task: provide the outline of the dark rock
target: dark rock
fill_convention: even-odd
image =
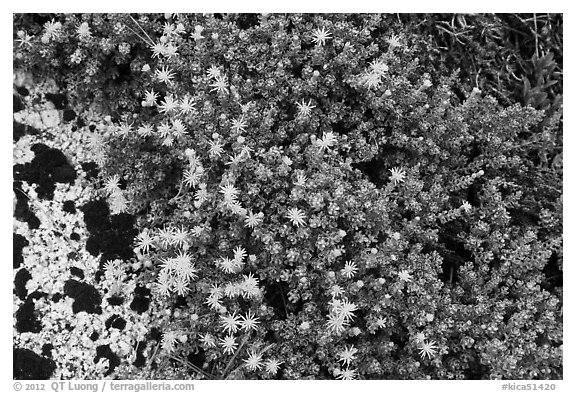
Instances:
[[[95,330],[89,337],[92,341],[94,341],[98,340],[99,336],[99,332],[98,334]]]
[[[99,359],[105,358],[109,360],[109,368],[105,375],[107,376],[114,372],[115,368],[120,365],[120,360],[118,356],[112,352],[108,345],[101,345],[96,348],[97,355],[94,359],[94,364],[96,364],[101,360]]]
[[[74,313],[85,311],[88,313],[97,314],[101,314],[102,311],[100,306],[102,299],[98,291],[91,285],[77,281],[73,279],[71,279],[65,282],[64,289],[65,295],[72,297],[75,301],[72,308]]]
[[[187,356],[187,360],[201,369],[204,367],[204,363],[206,360],[205,352],[203,348],[199,347],[195,353],[191,353]]]
[[[14,180],[21,181],[26,181],[37,184],[36,191],[40,199],[52,199],[55,187],[54,182],[67,183],[72,183],[76,178],[76,171],[69,163],[65,155],[60,151],[56,149],[50,148],[42,144],[36,144],[30,148],[36,154],[31,162],[23,165],[13,165],[13,174]]]
[[[149,307],[151,300],[151,296],[150,298],[151,292],[149,288],[139,285],[135,289],[134,294],[134,298],[129,307],[140,314],[147,311]]]
[[[23,301],[27,296],[26,282],[33,278],[26,268],[21,268],[16,274],[14,281],[14,293]]]
[[[86,125],[83,119],[79,117],[78,117],[76,123],[78,128],[82,128]]]
[[[96,199],[88,202],[80,209],[84,214],[84,219],[88,232],[95,233],[107,230],[110,228],[110,224],[109,215],[110,211],[108,205],[104,200],[100,199]]]
[[[26,87],[22,86],[19,86],[15,88],[18,94],[19,94],[24,97],[28,96],[29,95],[29,91]]]
[[[28,202],[29,202],[28,198],[25,193],[21,189],[21,182],[13,182],[13,190],[17,201],[16,206],[14,210],[14,217],[19,221],[27,223],[30,229],[38,229],[40,225],[40,222],[36,215],[31,211]]]
[[[71,109],[65,109],[63,112],[63,120],[64,122],[68,122],[76,118],[76,116],[77,116],[75,111]]]
[[[78,241],[81,239],[80,235],[77,233],[73,232],[72,234],[71,232],[70,238],[71,240]]]
[[[119,296],[113,296],[107,299],[108,304],[115,306],[118,306],[124,303],[124,298],[123,298]]]
[[[74,168],[69,165],[55,167],[52,172],[52,178],[54,182],[61,183],[72,183],[76,178],[76,172]]]
[[[26,126],[15,121],[13,121],[13,141],[16,142],[22,137],[27,134],[26,133]]]
[[[155,341],[160,342],[162,338],[162,332],[158,329],[154,327],[154,328],[151,329],[149,333],[149,337],[150,339]]]
[[[17,269],[24,262],[22,254],[23,248],[29,245],[28,240],[23,236],[19,234],[13,233],[13,269]]]
[[[18,96],[14,94],[13,97],[13,112],[15,113],[25,109],[25,105],[23,104],[22,99]]]
[[[70,269],[70,273],[75,276],[80,277],[78,278],[83,279],[85,278],[83,270],[76,267],[71,267]]]
[[[47,343],[42,346],[42,355],[49,358],[52,358],[52,354],[51,352],[54,348],[53,344]]]
[[[122,214],[112,215],[110,218],[111,224],[116,230],[124,232],[132,230],[135,223],[135,217],[129,214],[121,213]]]
[[[51,359],[42,357],[30,350],[21,348],[13,348],[13,378],[17,380],[45,380],[49,379],[56,368],[56,363]]]
[[[97,177],[99,172],[97,164],[93,162],[86,162],[81,164],[82,171],[83,170],[86,174],[86,179],[89,180],[93,179]]]
[[[46,99],[54,104],[56,109],[62,110],[66,108],[68,104],[68,101],[65,95],[60,93],[54,94],[48,93],[44,95]]]
[[[123,318],[116,314],[113,314],[105,323],[106,329],[115,328],[121,331],[126,327],[126,322]]]
[[[53,303],[58,303],[63,297],[64,296],[60,293],[57,293],[53,295],[51,300],[52,300]]]
[[[44,297],[45,298],[49,297],[48,296],[48,294],[44,292],[40,291],[34,291],[28,295],[26,300],[37,300]]]
[[[145,365],[146,361],[146,359],[143,353],[146,347],[146,343],[145,341],[141,341],[140,343],[139,341],[136,347],[136,358],[133,364],[136,367],[141,368]]]
[[[38,333],[42,330],[42,324],[36,317],[34,304],[31,300],[27,300],[16,312],[15,316],[16,322],[16,328],[18,332],[23,333],[25,332]]]

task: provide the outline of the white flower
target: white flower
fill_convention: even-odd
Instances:
[[[213,65],[211,65],[209,69],[207,71],[207,76],[212,79],[215,79],[216,77],[221,75],[221,73],[218,67]]]
[[[374,60],[370,65],[370,67],[373,73],[379,76],[383,76],[386,72],[388,72],[389,68],[382,59],[378,60]]]
[[[173,23],[171,23],[165,22],[163,28],[163,35],[168,36],[174,34],[176,27]]]
[[[174,293],[175,291],[178,296],[182,296],[182,297],[186,296],[189,292],[189,280],[184,277],[180,276],[176,276],[174,282],[173,287]]]
[[[180,251],[176,258],[174,260],[176,271],[178,275],[187,279],[188,280],[193,280],[197,278],[197,274],[198,270],[196,269],[194,265],[191,261],[191,256],[184,251]]]
[[[236,119],[232,120],[232,124],[231,129],[232,131],[237,132],[245,131],[245,128],[247,125],[243,118],[239,118],[241,119]]]
[[[240,319],[235,313],[232,314],[228,314],[227,316],[220,316],[221,321],[221,325],[224,330],[231,334],[236,332],[241,324]]]
[[[317,140],[316,144],[317,144],[321,152],[325,149],[328,149],[333,146],[337,143],[337,139],[333,132],[329,131],[331,132],[325,133],[324,132],[322,139]]]
[[[151,107],[155,105],[156,105],[156,101],[158,98],[158,93],[154,92],[153,88],[151,91],[145,91],[145,96],[143,101],[142,102],[142,106],[147,107]]]
[[[260,294],[260,291],[258,279],[252,275],[252,272],[247,275],[243,275],[244,281],[240,283],[240,288],[242,292],[244,297],[250,298],[254,297]]]
[[[157,238],[164,249],[168,248],[171,244],[172,242],[173,232],[173,228],[169,227],[161,229],[158,230],[158,233]]]
[[[229,274],[232,273],[236,272],[238,268],[238,262],[233,259],[232,259],[225,257],[221,257],[221,259],[217,262],[219,266],[224,272]]]
[[[352,278],[356,273],[358,270],[357,266],[355,262],[347,261],[345,264],[344,268],[341,269],[341,274],[348,278]]]
[[[308,180],[305,174],[301,171],[299,171],[296,175],[296,180],[294,183],[295,186],[306,187],[306,181]]]
[[[154,248],[154,238],[149,235],[148,230],[145,229],[143,232],[139,233],[137,237],[136,238],[136,245],[142,252],[147,253],[149,252],[150,248]]]
[[[241,162],[243,161],[244,155],[243,151],[239,152],[241,153],[237,153],[232,156],[228,155],[229,161],[226,162],[225,165],[237,165]]]
[[[171,70],[164,66],[159,71],[158,68],[155,72],[155,75],[158,80],[168,85],[172,83],[173,83],[172,79],[174,75]]]
[[[208,296],[206,301],[204,302],[209,305],[210,308],[214,310],[218,310],[223,307],[223,305],[221,301],[221,295],[219,294],[212,294]]]
[[[216,346],[216,343],[213,336],[209,333],[207,333],[205,334],[200,336],[200,339],[205,348],[211,348]]]
[[[183,173],[183,181],[186,186],[195,188],[197,184],[199,184],[202,175],[204,174],[203,170],[197,170],[201,168],[200,166],[200,168],[190,169],[186,169]]]
[[[423,360],[427,356],[430,360],[437,352],[437,348],[438,348],[435,342],[433,341],[423,341],[419,347],[418,346],[420,356]]]
[[[214,88],[212,89],[210,90],[212,91],[217,91],[217,93],[228,93],[228,84],[226,81],[226,75],[224,74],[225,75],[220,75],[215,77],[215,82],[209,85]]]
[[[195,104],[190,96],[188,96],[188,95],[181,99],[178,106],[182,114],[186,114],[192,112],[195,106]]]
[[[171,332],[164,333],[162,338],[161,343],[162,348],[168,352],[172,352],[175,348],[175,344],[177,340],[179,333],[173,331]]]
[[[391,174],[391,178],[393,182],[395,185],[401,182],[404,182],[406,175],[405,171],[401,168],[397,167],[393,167],[395,168],[390,169]]]
[[[90,28],[87,22],[84,22],[77,26],[76,33],[79,39],[81,40],[88,39],[92,37],[91,33]]]
[[[152,135],[152,134],[154,131],[152,127],[149,123],[143,123],[137,130],[137,132],[140,136],[145,137]]]
[[[186,129],[183,123],[180,119],[176,119],[172,121],[172,130],[173,128],[172,136],[176,138],[182,138],[186,133]]]
[[[153,54],[152,53],[152,58],[160,57],[160,55],[166,55],[166,51],[167,49],[165,44],[161,42],[158,42],[153,45],[149,48],[152,50]]]
[[[279,366],[284,362],[280,362],[276,359],[268,359],[265,363],[265,369],[266,373],[274,375],[278,372]]]
[[[244,363],[248,369],[248,370],[253,371],[258,370],[261,368],[262,362],[262,358],[261,354],[255,352],[251,350],[252,351],[248,351],[248,358],[244,359]]]
[[[329,292],[332,297],[337,297],[343,294],[344,292],[343,288],[339,285],[335,284],[330,288]]]
[[[120,179],[119,175],[115,174],[107,178],[104,184],[104,188],[106,192],[110,195],[121,193],[121,190],[119,186]]]
[[[338,354],[339,358],[339,361],[343,362],[344,365],[348,365],[352,362],[351,361],[356,359],[356,354],[358,351],[353,345],[349,348],[345,346],[344,350],[342,351]]]
[[[164,102],[160,105],[158,105],[158,108],[159,112],[166,114],[176,110],[178,108],[178,104],[176,100],[174,98],[172,94],[167,94],[164,99]]]
[[[229,335],[224,338],[220,339],[220,343],[224,350],[225,355],[226,354],[231,354],[236,350],[237,346],[237,345],[236,341],[234,337],[235,336]]]
[[[402,45],[400,42],[400,38],[396,35],[391,35],[390,37],[386,39],[386,41],[389,45],[391,50],[397,47],[401,47]]]
[[[324,46],[327,40],[332,38],[331,37],[331,33],[327,31],[323,26],[321,29],[317,29],[313,32],[313,36],[312,40],[315,44],[320,46]]]
[[[344,331],[347,326],[348,326],[348,322],[345,321],[343,316],[335,314],[336,313],[331,313],[328,318],[327,327],[332,331],[337,334],[339,334]]]
[[[201,34],[204,29],[202,26],[196,25],[193,33],[191,33],[191,38],[193,38],[196,42],[204,38]]]
[[[345,370],[339,372],[336,378],[338,379],[347,380],[352,380],[356,379],[357,373],[355,369],[346,368]]]
[[[412,277],[408,271],[407,270],[403,270],[397,273],[399,278],[403,281],[406,282],[410,282],[412,281]]]
[[[220,193],[224,194],[224,199],[226,203],[231,203],[237,200],[237,195],[239,191],[236,187],[228,183],[226,185],[222,186],[220,186]]]
[[[163,140],[162,145],[165,146],[169,147],[173,145],[174,141],[174,138],[172,136],[168,136]]]
[[[426,340],[426,337],[424,333],[420,332],[415,335],[415,340],[417,343],[421,343],[425,341],[423,340]]]
[[[168,273],[167,271],[161,271],[158,278],[158,282],[154,283],[154,289],[157,294],[162,297],[165,297],[169,296],[172,288],[172,281],[173,281],[171,277]],[[162,280],[160,279],[163,278]]]
[[[350,302],[345,298],[344,299],[330,302],[334,305],[333,311],[343,318],[347,322],[351,322],[354,317],[353,312],[357,310],[358,306],[354,303]]]
[[[58,38],[61,32],[62,26],[61,22],[54,22],[54,18],[50,21],[45,23],[44,26],[45,31],[44,33],[44,37],[48,40],[56,38]]]
[[[123,138],[129,135],[132,131],[132,123],[123,122],[116,128],[114,132],[116,136],[117,135],[122,136]]]
[[[179,247],[183,247],[188,241],[187,239],[189,235],[188,231],[182,226],[180,228],[176,228],[172,230],[171,235],[170,244]]]
[[[158,126],[157,131],[162,138],[164,138],[170,135],[172,131],[171,127],[167,122],[163,122]]]
[[[211,156],[220,157],[221,155],[224,151],[223,147],[224,145],[219,141],[210,141],[209,144],[210,146],[209,151],[209,155]]]
[[[377,88],[381,85],[381,76],[378,74],[374,72],[370,72],[365,74],[360,78],[363,83],[368,89]]]
[[[241,261],[247,256],[247,252],[246,251],[243,247],[239,246],[237,246],[234,250],[234,259],[239,262],[243,262]]]
[[[16,41],[19,41],[19,47],[26,45],[29,47],[31,47],[32,46],[31,39],[34,37],[29,35],[26,32],[22,31],[18,31],[17,36],[18,34],[19,39]]]
[[[304,220],[306,217],[305,215],[300,209],[296,208],[289,208],[287,214],[286,213],[286,218],[290,219],[291,223],[296,226],[304,225],[305,224]]]
[[[243,330],[247,332],[251,330],[256,330],[256,328],[259,323],[258,318],[253,315],[250,310],[244,315],[246,316],[241,316],[241,320],[240,322],[242,330]]]
[[[308,103],[305,103],[303,99],[302,102],[298,103],[298,101],[296,104],[298,108],[298,117],[300,118],[304,118],[309,117],[311,113],[313,108],[315,108],[310,99]]]
[[[472,205],[467,201],[463,201],[461,208],[462,209],[467,213],[469,213],[472,209]]]
[[[262,212],[258,213],[253,213],[250,211],[248,211],[248,215],[245,219],[245,226],[251,228],[253,228],[257,226],[262,222],[263,214]]]

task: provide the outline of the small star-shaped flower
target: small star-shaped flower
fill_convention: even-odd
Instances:
[[[407,270],[403,270],[399,272],[398,271],[398,276],[402,281],[406,282],[410,282],[412,281],[412,277],[408,271]]]
[[[397,167],[393,167],[395,168],[390,169],[391,175],[391,179],[395,185],[404,181],[406,177],[406,173],[404,169]]]
[[[309,117],[311,113],[313,108],[315,108],[310,99],[308,103],[305,103],[303,99],[302,102],[298,103],[298,101],[296,104],[298,108],[298,117],[300,118],[304,118]]]
[[[312,41],[318,46],[324,46],[327,40],[332,38],[331,37],[331,33],[326,30],[325,27],[320,28],[322,29],[319,28],[314,31]]]

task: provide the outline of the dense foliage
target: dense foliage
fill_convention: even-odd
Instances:
[[[108,254],[99,269],[110,294],[120,293],[128,279],[151,291],[151,326],[162,334],[150,346],[151,359],[122,377],[406,379],[562,379],[562,191],[561,16],[538,17],[533,21],[549,27],[533,54],[519,53],[510,42],[511,22],[503,16],[246,14],[220,15],[36,14],[15,16],[15,68],[56,79],[77,107],[101,114],[99,125],[90,132],[100,171],[95,193],[109,204],[111,217],[129,213],[137,217],[134,253]],[[509,53],[533,66],[514,79],[499,80],[497,75],[505,71]]]

